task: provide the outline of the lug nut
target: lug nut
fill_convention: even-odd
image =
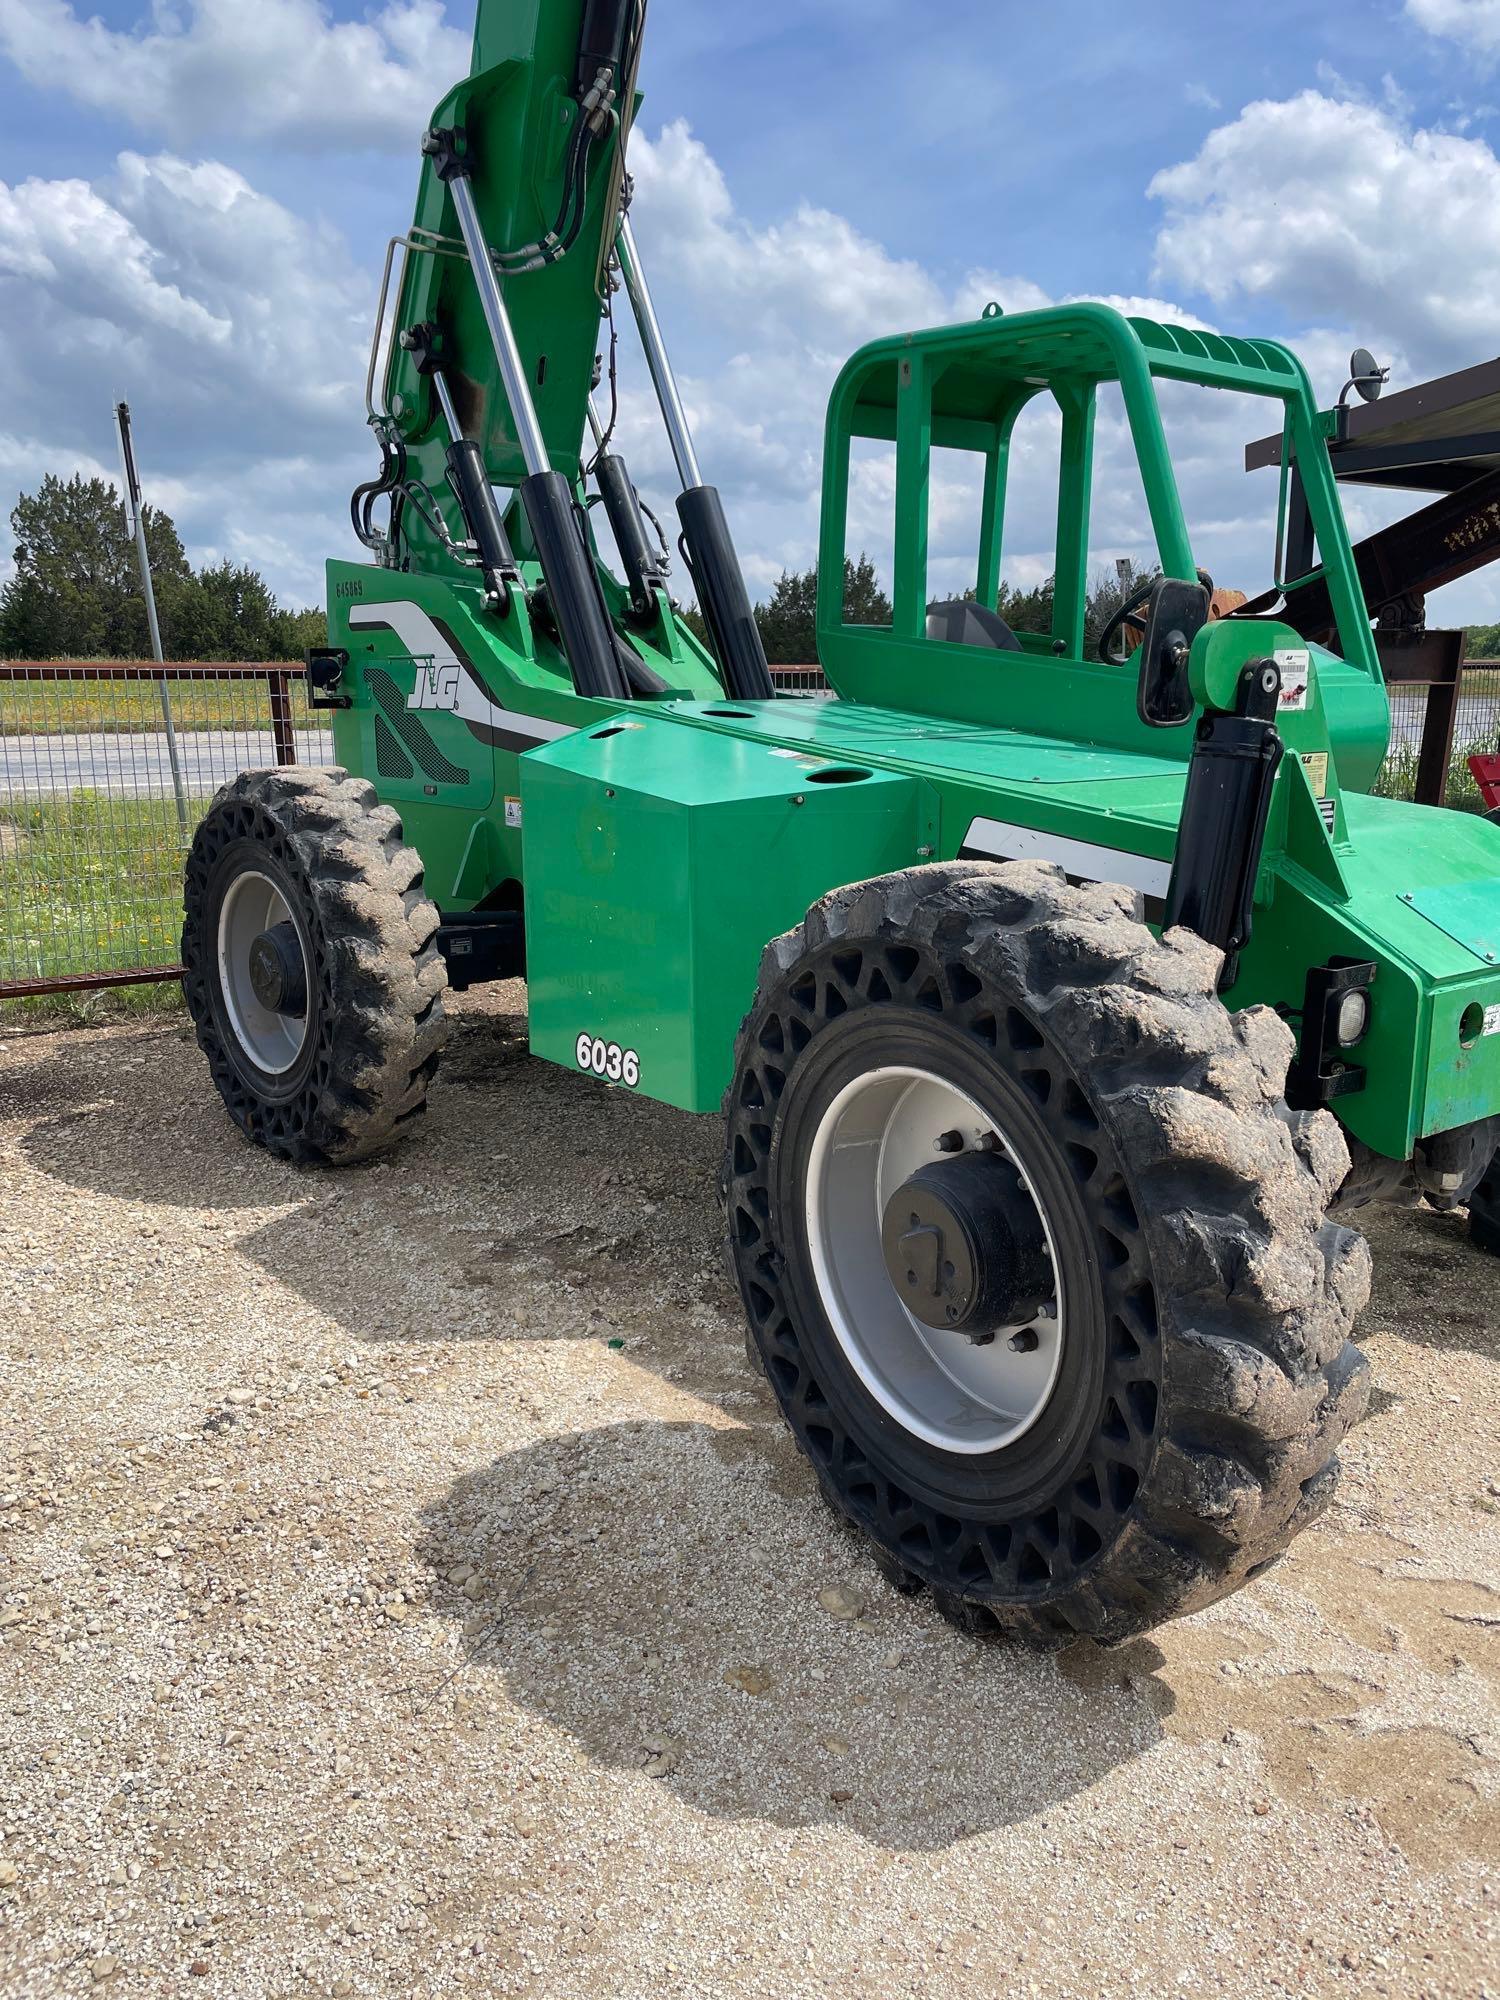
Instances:
[[[1009,1346],[1014,1353],[1030,1353],[1037,1349],[1039,1342],[1037,1333],[1031,1326],[1017,1330],[1009,1339]]]
[[[964,1141],[962,1135],[955,1129],[951,1129],[939,1135],[935,1141],[935,1150],[944,1154],[954,1154],[964,1150]]]

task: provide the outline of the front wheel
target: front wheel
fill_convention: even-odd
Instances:
[[[1219,955],[1185,932],[1160,942],[1129,914],[1129,896],[1029,864],[956,863],[907,871],[832,893],[768,950],[737,1053],[724,1176],[733,1260],[758,1356],[829,1501],[867,1535],[882,1570],[903,1588],[930,1586],[949,1616],[1052,1644],[1083,1634],[1114,1642],[1220,1597],[1266,1566],[1331,1497],[1338,1444],[1365,1404],[1368,1370],[1347,1335],[1369,1288],[1364,1241],[1325,1217],[1348,1156],[1331,1117],[1289,1124],[1279,1113],[1292,1037],[1267,1009],[1231,1017],[1215,993]]]
[[[183,993],[217,1088],[233,1121],[247,1137],[292,1162],[348,1163],[390,1145],[423,1108],[446,1032],[443,1001],[447,973],[437,947],[438,912],[424,894],[421,858],[404,844],[399,816],[378,802],[373,786],[342,771],[290,768],[242,773],[216,795],[196,833],[184,875]]]

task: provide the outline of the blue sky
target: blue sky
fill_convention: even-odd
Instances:
[[[1500,0],[1427,0],[1235,9],[1183,4],[951,4],[921,11],[889,0],[771,0],[730,10],[706,0],[651,0],[637,146],[637,223],[711,474],[723,486],[756,587],[813,555],[821,408],[838,361],[865,336],[979,310],[1081,295],[1126,299],[1191,322],[1292,338],[1330,400],[1356,338],[1393,362],[1397,384],[1500,353]],[[8,391],[0,418],[0,512],[46,469],[112,468],[111,399],[132,400],[149,478],[195,552],[255,560],[289,601],[318,597],[322,557],[349,552],[344,500],[371,460],[357,384],[383,241],[409,219],[424,110],[465,66],[472,7],[432,0],[318,6],[315,0],[109,0],[92,14],[60,0],[0,0],[0,340]],[[1271,493],[1238,470],[1255,412],[1212,400],[1171,420],[1201,555],[1223,580],[1256,590],[1268,579]],[[1096,555],[1149,555],[1121,436],[1104,426]],[[1046,435],[1042,426],[1021,456],[1017,533],[1006,532],[1019,581],[1044,575],[1050,558]],[[625,438],[641,483],[666,498],[666,457],[639,392],[627,400]],[[935,508],[938,559],[960,583],[969,497]],[[1452,617],[1500,616],[1500,585],[1477,578],[1432,608]],[[871,547],[878,547],[884,488],[874,467],[858,495]],[[1388,517],[1392,504],[1360,495],[1355,527]]]

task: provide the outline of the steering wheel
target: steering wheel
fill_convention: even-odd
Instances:
[[[1160,577],[1152,577],[1132,591],[1109,619],[1099,636],[1098,649],[1100,659],[1109,663],[1123,665],[1129,656],[1130,647],[1119,653],[1112,651],[1112,644],[1127,622],[1131,622],[1132,614],[1148,601]],[[1197,579],[1212,597],[1213,583],[1210,574],[1201,568],[1196,571]]]
[[[1156,578],[1152,577],[1129,594],[1109,619],[1099,636],[1098,649],[1100,659],[1115,664],[1125,664],[1130,648],[1118,653],[1112,650],[1113,642],[1119,635],[1131,614],[1148,600],[1155,587]]]

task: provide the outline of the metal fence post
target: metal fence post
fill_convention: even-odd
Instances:
[[[116,420],[121,457],[126,519],[132,524],[154,658],[160,666],[164,659],[145,531],[142,495],[134,453],[128,405],[122,401],[116,405]],[[179,824],[187,827],[187,807],[167,680],[164,674],[157,684]]]
[[[297,762],[288,670],[273,670],[267,673],[270,712],[275,760],[278,766],[288,766]]]

